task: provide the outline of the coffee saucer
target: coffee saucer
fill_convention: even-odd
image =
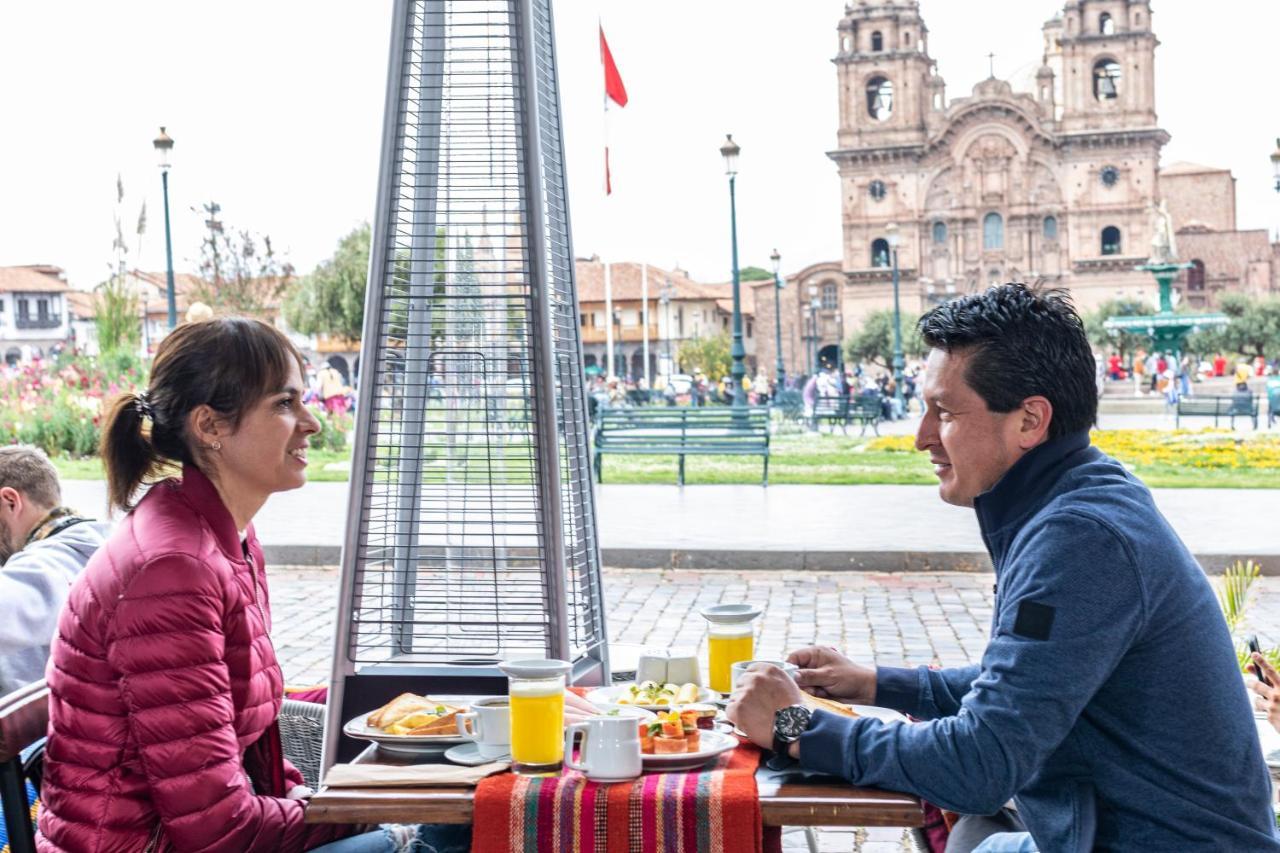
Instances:
[[[508,754],[495,757],[485,757],[480,754],[478,746],[475,742],[468,742],[448,749],[443,754],[445,759],[453,763],[465,766],[477,766],[494,761],[510,761],[512,757]]]

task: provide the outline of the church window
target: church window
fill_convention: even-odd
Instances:
[[[904,34],[902,43],[904,47],[910,47],[911,43],[911,36],[909,31],[903,33]]]
[[[874,31],[871,35],[871,52],[881,52],[883,49],[883,34],[879,31]]]
[[[1189,292],[1202,292],[1205,288],[1205,264],[1199,259],[1193,259],[1191,262],[1192,266],[1187,271],[1187,284]]]
[[[1101,233],[1101,255],[1119,255],[1121,252],[1121,233],[1118,227],[1114,226],[1106,226]]]
[[[1099,18],[1099,33],[1105,35],[1113,35],[1115,32],[1115,24],[1111,15],[1104,11]]]
[[[989,212],[983,219],[983,245],[985,250],[1002,250],[1004,242],[1004,225],[1002,216],[995,212]]]
[[[1103,167],[1100,173],[1100,177],[1103,184],[1107,187],[1111,187],[1115,186],[1119,178],[1119,170],[1111,164]]]
[[[1058,237],[1058,222],[1055,216],[1046,216],[1043,221],[1043,227],[1042,231],[1044,239],[1048,241],[1056,241]]]
[[[827,283],[822,286],[821,297],[821,305],[823,309],[830,310],[838,308],[838,290],[836,285],[831,283]]]
[[[945,244],[947,237],[947,227],[945,223],[941,221],[935,221],[932,226],[932,239],[935,244]]]
[[[874,180],[869,183],[868,190],[869,194],[872,199],[877,202],[884,199],[887,191],[884,182],[879,180]]]
[[[879,75],[870,79],[866,88],[867,106],[868,114],[877,121],[885,121],[891,117],[893,109],[893,83],[886,78]]]
[[[1097,61],[1093,67],[1093,92],[1096,99],[1101,101],[1118,99],[1119,90],[1122,74],[1121,66],[1114,59],[1104,58]]]
[[[886,239],[882,238],[878,238],[871,243],[871,263],[872,267],[888,267],[890,264],[890,254],[889,245]]]

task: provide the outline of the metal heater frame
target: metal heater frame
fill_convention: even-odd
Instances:
[[[511,75],[522,176],[520,233],[528,277],[531,315],[525,347],[533,346],[531,363],[537,524],[542,546],[519,558],[541,561],[545,615],[546,655],[574,662],[573,682],[603,684],[610,678],[594,497],[585,440],[588,433],[565,178],[551,0],[504,0],[511,26]],[[436,279],[439,203],[441,150],[447,10],[478,5],[491,10],[496,0],[394,0],[379,179],[367,291],[347,520],[342,554],[323,766],[351,759],[363,745],[341,735],[343,722],[405,691],[440,694],[505,694],[507,681],[491,660],[442,662],[402,661],[359,662],[352,646],[358,616],[362,565],[369,559],[367,509],[375,494],[371,452],[380,392],[379,361],[389,268],[389,237],[399,225],[395,211],[402,123],[408,123],[408,80],[440,79],[439,88],[422,87],[437,100],[417,108],[414,203],[408,286]],[[420,520],[431,510],[422,508],[423,448],[411,441],[398,449],[397,490],[394,557],[396,562],[392,608],[409,608],[420,566],[417,561]],[[575,652],[572,641],[566,541],[562,468],[585,484],[575,507],[583,522],[573,541],[586,566],[576,579],[575,603],[593,617],[585,630],[593,642]],[[430,309],[414,308],[409,291],[403,363],[422,364],[421,352],[433,352]],[[422,433],[429,401],[428,366],[419,377],[404,367],[405,434]],[[406,67],[408,37],[414,16],[425,21],[420,67]],[[554,336],[553,298],[568,298],[572,318],[572,344],[562,321],[559,350]],[[412,625],[402,620],[392,641],[402,649],[412,641]],[[495,567],[495,596],[502,596]]]

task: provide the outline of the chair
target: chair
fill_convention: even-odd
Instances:
[[[45,736],[49,719],[48,690],[44,682],[40,681],[26,686],[0,698],[0,804],[3,808],[4,825],[11,853],[35,853],[35,808],[28,794],[28,785],[37,796],[41,782]]]
[[[325,706],[317,703],[299,701],[285,698],[278,720],[281,737],[282,750],[285,756],[302,774],[307,785],[314,789],[318,787],[320,773],[325,721]]]

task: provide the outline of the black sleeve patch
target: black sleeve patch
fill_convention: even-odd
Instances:
[[[1039,602],[1028,600],[1024,600],[1019,604],[1017,616],[1013,630],[1015,634],[1034,640],[1048,640],[1050,635],[1056,611],[1054,607]]]

